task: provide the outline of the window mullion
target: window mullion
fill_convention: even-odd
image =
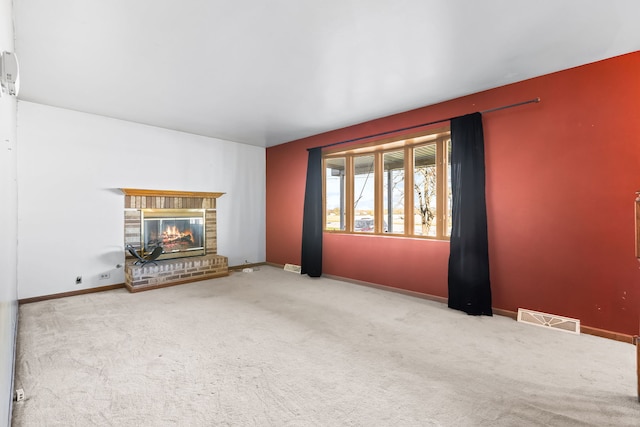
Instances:
[[[414,160],[413,147],[405,147],[404,158],[404,185],[405,183],[404,191],[405,203],[404,207],[405,229],[404,235],[413,235],[415,227],[414,226],[414,201],[413,197],[414,175]]]
[[[374,159],[374,233],[380,233],[384,232],[383,221],[383,156],[382,152],[376,152]]]
[[[345,170],[347,171],[346,176],[346,181],[345,185],[346,189],[345,205],[345,232],[353,232],[354,216],[354,172],[355,174],[353,156],[346,156],[345,161],[346,159]]]
[[[322,160],[322,213],[323,211],[322,218],[322,229],[326,231],[327,223],[326,219],[327,215],[326,192],[326,169],[327,161],[325,157]]]
[[[444,189],[445,177],[443,163],[444,165],[444,152],[442,139],[439,139],[436,145],[436,156],[437,160],[436,167],[436,186],[437,190],[436,215],[436,238],[442,238],[444,235],[444,225],[445,220],[444,215],[444,204],[446,195]]]

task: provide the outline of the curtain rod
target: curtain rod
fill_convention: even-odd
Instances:
[[[309,151],[316,148],[325,148],[343,144],[386,135],[399,132],[418,128],[449,121],[460,116],[457,116],[448,118],[412,126],[379,133],[356,138],[337,142],[321,146],[306,149]],[[479,113],[484,114],[506,109],[516,107],[532,103],[538,103],[542,100],[539,97],[529,100],[482,111]]]

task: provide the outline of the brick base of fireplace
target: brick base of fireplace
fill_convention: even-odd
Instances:
[[[125,267],[125,285],[130,292],[135,292],[182,284],[202,280],[225,276],[229,275],[228,268],[228,258],[223,256],[213,254],[195,257],[173,259],[158,261],[156,265],[150,263],[143,266],[133,264],[133,261],[128,261]]]

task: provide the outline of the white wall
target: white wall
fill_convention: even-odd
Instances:
[[[18,132],[20,144],[18,155],[18,298],[27,298],[125,282],[123,269],[116,269],[116,265],[124,262],[123,221],[124,197],[118,188],[223,192],[227,194],[218,199],[218,254],[229,257],[229,265],[265,261],[265,150],[259,147],[189,134],[26,102],[18,101]],[[111,279],[99,280],[99,274],[108,272]],[[75,277],[83,276],[83,284],[75,285]]]
[[[17,323],[17,301],[16,282],[17,272],[16,249],[17,233],[16,235],[17,218],[16,155],[17,151],[16,138],[16,98],[5,95],[0,98],[0,223],[3,227],[0,239],[0,425],[10,425],[12,395],[15,342]],[[14,51],[14,35],[12,17],[12,0],[0,0],[0,51]]]

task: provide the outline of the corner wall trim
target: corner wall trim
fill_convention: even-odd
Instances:
[[[276,266],[276,265],[265,262],[259,262],[255,263],[250,263],[232,266],[228,267],[229,271],[241,271],[245,268],[250,268],[257,267],[265,265],[269,265]]]
[[[125,288],[124,282],[119,284],[109,285],[105,286],[85,289],[60,293],[28,298],[21,299],[17,300],[19,305],[42,301],[61,298],[72,296],[94,293],[112,290],[116,289]]]
[[[623,334],[588,326],[581,325],[581,332],[587,334],[597,336],[627,343],[632,344],[634,343],[634,337],[631,335]]]

